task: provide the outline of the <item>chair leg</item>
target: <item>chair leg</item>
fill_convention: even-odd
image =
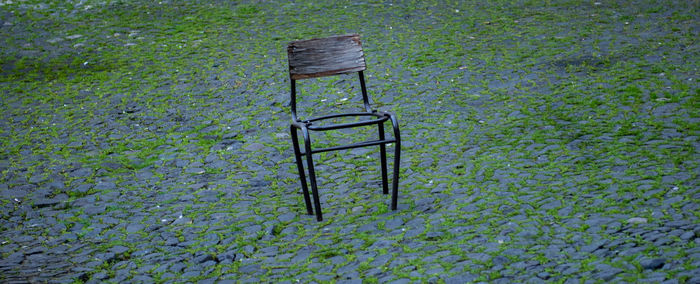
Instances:
[[[386,144],[379,144],[380,146],[381,173],[382,180],[383,194],[388,194],[387,160],[386,159]],[[384,127],[382,123],[378,124],[379,132],[379,137],[380,141],[385,139]]]
[[[296,162],[300,178],[306,207],[307,211],[307,214],[312,215],[313,211],[311,203],[308,189],[305,174],[301,157],[300,148],[298,142],[297,130],[294,126],[290,126],[290,128],[293,145]]]
[[[302,132],[304,136],[305,142],[305,153],[307,160],[307,164],[309,172],[309,177],[311,185],[314,201],[314,205],[316,216],[317,221],[321,221],[323,220],[321,208],[319,195],[317,187],[316,178],[310,144],[311,143],[309,134],[307,128],[302,128]]]
[[[400,133],[399,128],[398,121],[392,114],[391,119],[394,132],[394,136],[396,140],[395,145],[393,177],[392,192],[392,201],[391,210],[397,210],[398,190],[398,185],[400,165],[400,150],[401,146]]]

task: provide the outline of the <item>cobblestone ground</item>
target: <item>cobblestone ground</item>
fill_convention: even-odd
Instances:
[[[542,282],[700,282],[699,164],[700,96],[698,89],[698,1],[595,1],[412,2],[303,2],[270,1],[249,3],[157,1],[1,1],[0,6],[0,103],[2,114],[0,136],[0,282],[287,282],[389,283]],[[368,61],[367,78],[375,106],[398,113],[404,138],[398,211],[390,211],[388,196],[381,194],[377,150],[359,149],[316,156],[325,221],[306,215],[289,137],[288,83],[285,46],[290,40],[360,32]],[[354,77],[303,81],[305,115],[359,106]],[[353,141],[371,134],[360,130],[313,137],[321,146]]]

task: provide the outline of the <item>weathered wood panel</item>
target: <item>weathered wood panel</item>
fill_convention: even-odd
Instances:
[[[292,79],[296,80],[301,79],[327,76],[345,73],[364,71],[366,67],[360,39],[358,34],[351,34],[318,39],[295,41],[288,44],[289,71]]]

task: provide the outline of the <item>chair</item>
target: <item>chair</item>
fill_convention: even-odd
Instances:
[[[306,208],[309,215],[313,214],[303,163],[302,156],[306,157],[316,217],[319,222],[323,220],[312,155],[317,153],[379,145],[380,153],[383,194],[388,194],[387,166],[386,155],[386,144],[395,143],[395,148],[391,204],[391,209],[395,211],[397,207],[400,151],[400,137],[398,121],[395,115],[390,113],[371,109],[366,89],[364,76],[363,72],[366,68],[364,57],[359,35],[351,34],[318,39],[302,40],[289,43],[288,47],[289,73],[291,85],[291,110],[292,122],[290,128],[296,162],[300,177]],[[364,111],[334,114],[302,120],[297,116],[296,93],[296,84],[297,80],[344,74],[358,72],[358,74],[364,106]],[[359,127],[376,125],[378,129],[378,139],[345,145],[315,149],[311,145],[310,132]],[[319,124],[324,120],[333,120],[344,117],[359,117],[361,120],[345,123],[333,123]],[[384,122],[390,120],[393,127],[394,137],[387,139],[384,132]],[[304,140],[304,151],[300,150],[297,131],[301,130]]]

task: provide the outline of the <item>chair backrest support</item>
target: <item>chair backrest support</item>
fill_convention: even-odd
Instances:
[[[350,34],[325,38],[296,41],[289,43],[288,47],[289,71],[291,79],[295,80],[335,75],[354,72],[362,71],[366,69],[363,51],[359,36],[356,34]]]
[[[329,76],[358,72],[365,110],[370,113],[371,109],[366,89],[363,71],[366,69],[365,61],[359,34],[350,34],[325,38],[295,41],[289,43],[288,48],[289,72],[291,84],[291,102],[292,120],[298,121],[296,110],[296,80]]]

